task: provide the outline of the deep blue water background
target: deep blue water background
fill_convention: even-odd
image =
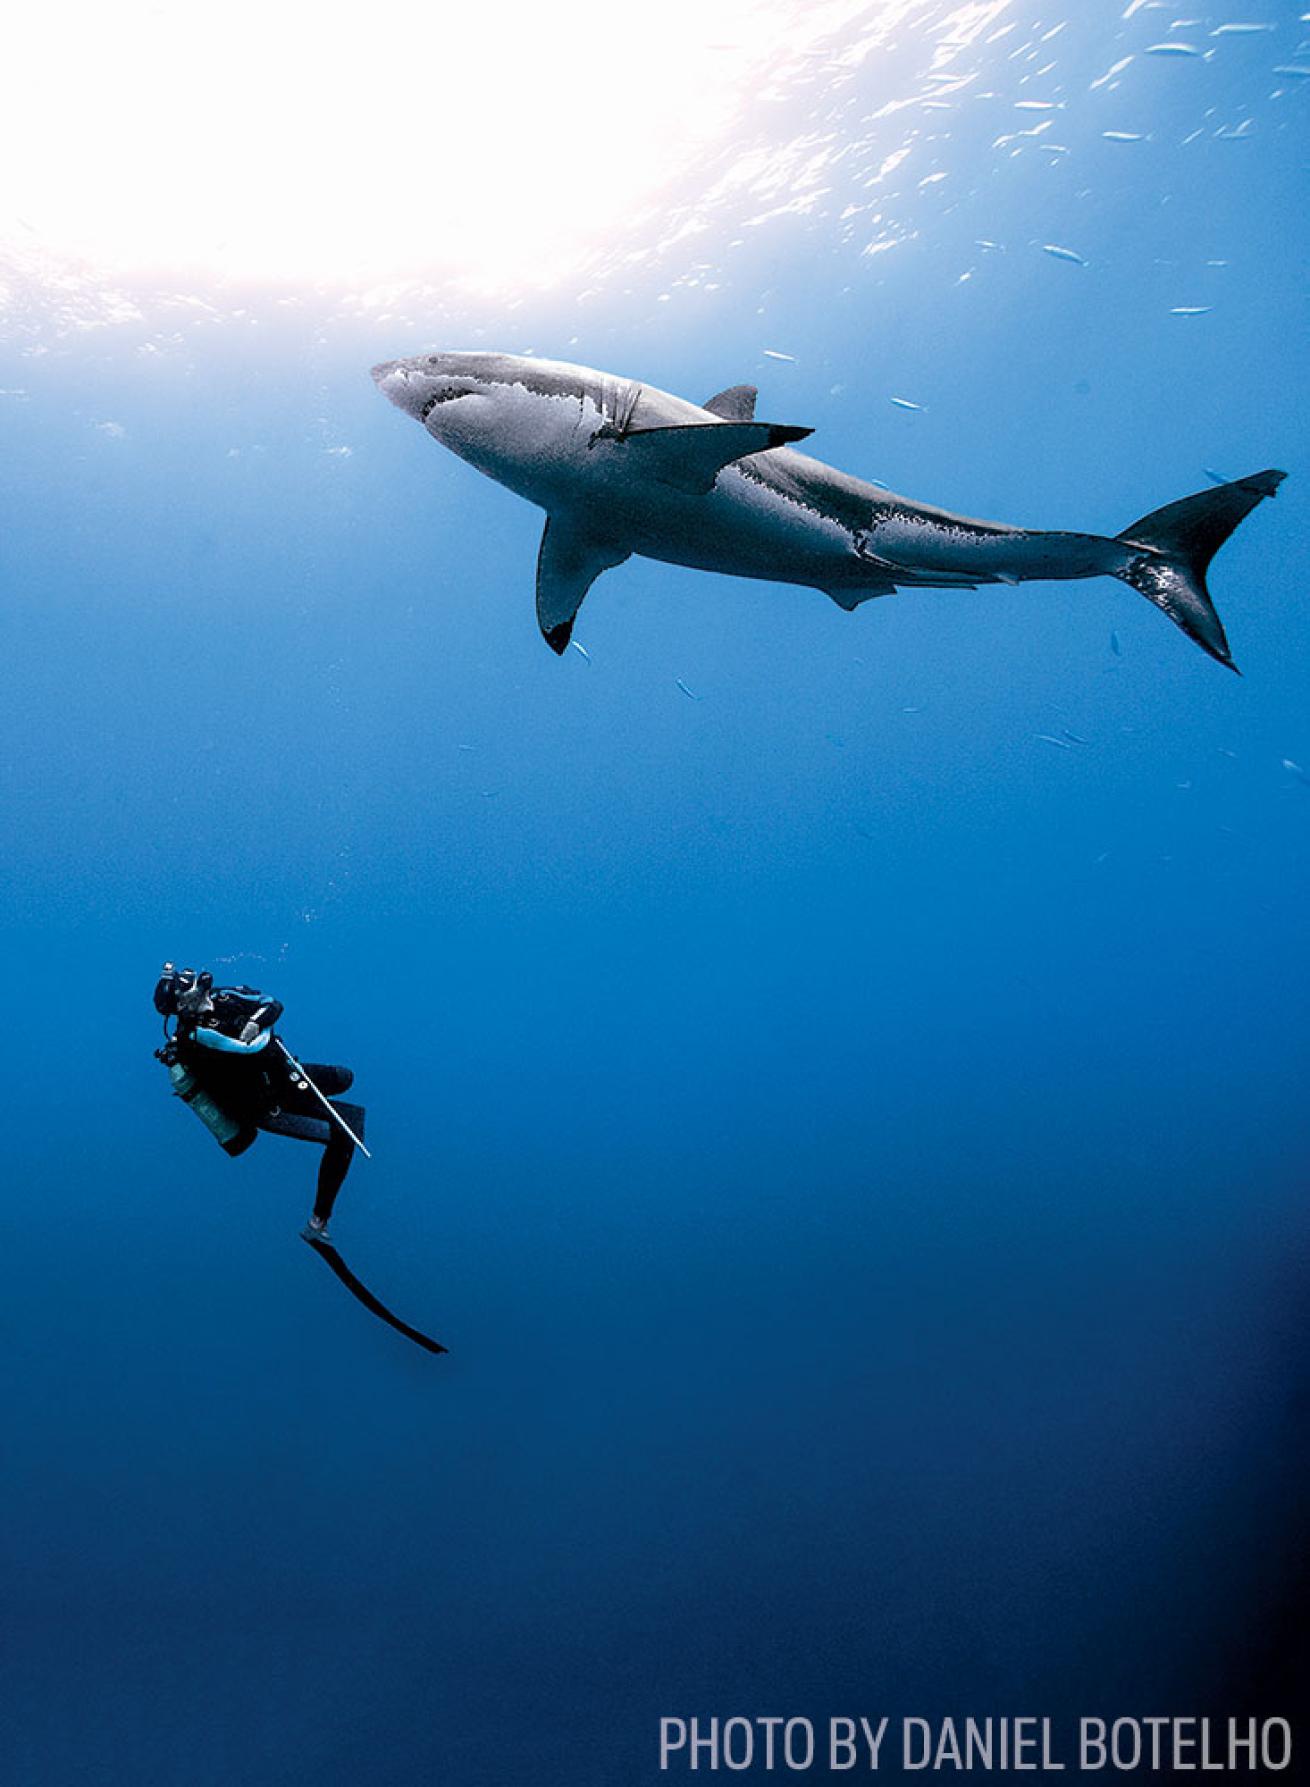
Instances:
[[[678,283],[678,251],[583,300],[562,290],[509,307],[445,295],[420,319],[229,295],[218,315],[163,341],[157,314],[87,332],[4,335],[0,526],[6,1140],[4,1779],[24,1783],[610,1783],[655,1780],[659,1715],[1292,1712],[1283,1611],[1296,1586],[1306,1373],[1306,885],[1310,748],[1305,499],[1304,94],[1290,93],[1240,142],[1214,138],[1296,53],[1294,11],[1200,66],[1138,62],[1130,96],[1085,96],[1060,124],[1070,157],[1000,159],[945,201],[907,189],[914,239],[868,260],[816,216],[776,219],[720,253],[714,290]],[[813,425],[819,455],[932,503],[1018,522],[1112,530],[1207,480],[1283,464],[1294,475],[1222,551],[1210,581],[1244,679],[1225,674],[1133,592],[1110,582],[899,596],[845,616],[820,595],[632,561],[596,586],[563,661],[543,649],[532,610],[539,514],[441,452],[373,392],[369,364],[429,346],[484,345],[583,360],[695,397],[753,379],[764,415]],[[298,1241],[315,1158],[271,1138],[234,1166],[166,1096],[148,993],[166,954],[276,991],[292,1047],[354,1065],[376,1158],[351,1173],[336,1227],[353,1266],[453,1351],[434,1362],[365,1318]],[[1091,75],[1117,54],[1110,23],[1082,44]],[[1042,241],[1076,245],[1086,268],[1041,254]]]

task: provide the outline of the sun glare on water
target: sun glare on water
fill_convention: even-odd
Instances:
[[[434,276],[504,285],[550,281],[598,250],[699,157],[730,144],[735,119],[761,81],[857,7],[790,0],[661,0],[659,7],[589,0],[532,8],[496,0],[432,8],[381,0],[343,12],[305,4],[237,0],[224,7],[56,3],[10,21],[6,107],[0,121],[0,236],[12,245],[79,257],[122,274],[222,275],[284,283]]]

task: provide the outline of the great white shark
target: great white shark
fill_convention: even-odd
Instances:
[[[550,360],[484,352],[444,352],[383,362],[372,370],[378,389],[442,445],[548,513],[537,564],[536,601],[541,634],[556,653],[566,650],[579,607],[597,576],[635,554],[699,569],[818,588],[846,611],[898,589],[1114,576],[1146,596],[1216,661],[1236,669],[1205,582],[1206,567],[1220,545],[1262,498],[1274,495],[1285,474],[1272,468],[1190,495],[1147,514],[1115,536],[1029,529],[970,519],[896,495],[793,450],[812,429],[755,420],[756,387],[733,385],[700,405],[632,379]]]

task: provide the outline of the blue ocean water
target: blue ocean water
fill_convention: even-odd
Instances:
[[[786,159],[771,203],[720,182],[729,150],[680,172],[658,222],[642,216],[600,269],[525,291],[133,282],[73,285],[14,255],[0,312],[5,1061],[10,1113],[5,1182],[4,1780],[222,1786],[654,1782],[661,1716],[1291,1714],[1304,1550],[1306,885],[1310,832],[1305,513],[1305,81],[1307,24],[1279,6],[1249,35],[1139,7],[1064,20],[1014,8],[912,10],[871,50],[854,24],[747,108],[738,147],[819,144],[821,177]],[[603,366],[693,398],[751,380],[764,416],[814,426],[817,455],[924,501],[1015,522],[1110,531],[1207,481],[1285,465],[1291,479],[1224,547],[1209,580],[1243,677],[1226,674],[1135,593],[1111,581],[898,595],[847,616],[819,594],[631,561],[595,586],[562,660],[542,646],[532,606],[539,514],[441,451],[375,393],[370,364],[431,347],[487,347]],[[148,994],[165,955],[277,993],[293,1048],[354,1066],[375,1160],[355,1163],[334,1224],[353,1268],[452,1351],[434,1361],[367,1319],[295,1237],[312,1195],[312,1152],[269,1137],[234,1165],[167,1094]],[[1207,55],[1148,55],[1169,33]]]

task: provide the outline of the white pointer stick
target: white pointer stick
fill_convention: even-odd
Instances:
[[[355,1146],[368,1159],[372,1158],[370,1152],[359,1137],[353,1131],[339,1112],[317,1086],[304,1068],[289,1051],[279,1037],[273,1036],[273,1040],[287,1061],[323,1105],[329,1116],[347,1135]]]

